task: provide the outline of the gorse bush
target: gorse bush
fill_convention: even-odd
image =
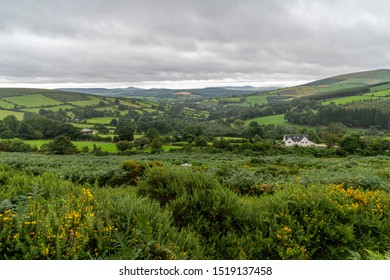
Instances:
[[[151,198],[158,200],[162,206],[170,202],[183,194],[191,194],[197,190],[209,190],[215,188],[218,183],[212,175],[199,170],[191,170],[185,167],[174,167],[167,169],[157,166],[151,168],[147,171],[146,178],[139,185],[139,191],[141,195],[145,195]]]
[[[225,186],[229,188],[233,191],[238,194],[245,195],[259,195],[264,193],[273,191],[273,187],[263,182],[262,182],[261,178],[249,171],[250,170],[234,167],[224,166],[215,172],[220,183]]]
[[[145,199],[137,198],[135,192],[125,188],[109,189],[92,186],[86,187],[59,179],[57,176],[48,174],[35,177],[19,172],[11,172],[8,177],[8,181],[2,187],[3,191],[0,204],[0,259],[156,259],[186,259],[192,256],[202,257],[202,251],[196,236],[185,230],[179,230],[173,226],[170,211],[161,211],[158,203],[153,203]],[[18,184],[18,189],[15,193],[9,186],[9,182]]]
[[[47,176],[36,179],[18,175],[18,178],[26,179],[20,184],[27,183],[29,179],[36,184],[44,182],[50,183],[60,190],[50,189],[47,185],[38,192],[26,192],[25,199],[15,201],[12,206],[0,213],[0,223],[2,227],[0,242],[0,253],[4,259],[86,259],[104,253],[112,247],[116,228],[108,221],[104,220],[102,212],[96,211],[94,196],[88,188],[74,188],[69,182],[61,182],[54,176]],[[26,190],[28,190],[28,185],[23,185]],[[13,177],[13,181],[18,179]]]
[[[210,158],[198,155],[136,155],[127,160],[122,157],[67,156],[33,157],[21,158],[10,153],[1,155],[0,162],[7,162],[10,166],[0,167],[0,259],[349,259],[353,257],[366,259],[386,256],[390,246],[390,186],[386,173],[389,167],[389,158],[384,156],[370,158],[352,157],[345,159],[322,159],[288,156],[247,158],[235,161],[232,155],[216,155]],[[193,167],[179,165],[189,162]]]

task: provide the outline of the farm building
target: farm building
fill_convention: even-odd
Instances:
[[[291,146],[299,146],[304,147],[311,146],[315,146],[315,143],[309,140],[307,134],[285,134],[283,140],[283,144],[288,147]]]
[[[96,133],[91,129],[87,128],[86,128],[84,128],[80,131],[84,134],[87,135],[92,135]]]

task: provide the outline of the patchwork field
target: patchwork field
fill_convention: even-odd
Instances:
[[[2,98],[4,100],[18,106],[31,107],[36,107],[49,106],[58,105],[62,104],[62,102],[52,99],[44,95],[40,94],[35,94],[31,95],[27,95],[10,97],[6,97]]]
[[[6,110],[1,110],[0,108],[0,119],[4,119],[6,116],[13,115],[19,120],[22,120],[24,116],[24,113],[23,112],[19,112]]]

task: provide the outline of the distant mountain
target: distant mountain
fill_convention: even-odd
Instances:
[[[258,87],[244,86],[242,87],[229,86],[225,87],[210,87],[198,89],[179,89],[159,88],[145,89],[133,87],[108,89],[106,88],[62,88],[57,90],[72,92],[75,92],[98,95],[116,97],[128,97],[135,96],[146,97],[169,98],[173,98],[183,96],[204,97],[209,98],[214,97],[218,97],[238,95],[251,94],[251,93],[267,91],[277,89],[270,87]],[[187,94],[180,94],[185,93]]]

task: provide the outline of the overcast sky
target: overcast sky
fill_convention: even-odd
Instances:
[[[87,0],[0,0],[0,86],[62,87],[67,86],[142,86],[189,87],[213,85],[286,85],[297,84],[339,74],[390,67],[390,1],[384,0],[223,0]]]

